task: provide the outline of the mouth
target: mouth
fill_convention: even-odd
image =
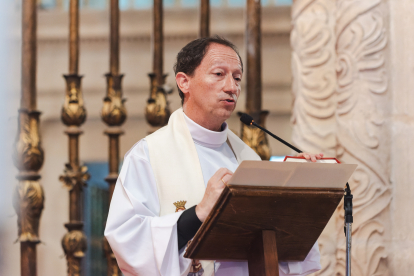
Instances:
[[[230,98],[229,98],[222,100],[228,103],[234,103],[234,105],[237,101],[237,96],[234,94],[229,95],[232,97]]]
[[[229,107],[232,106],[230,107],[235,107],[236,103],[234,99],[225,99],[221,101],[225,106]]]

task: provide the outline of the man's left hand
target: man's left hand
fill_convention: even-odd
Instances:
[[[298,157],[303,157],[307,160],[311,160],[312,162],[316,162],[317,160],[322,159],[324,154],[322,153],[316,154],[305,152],[298,154],[297,158]]]

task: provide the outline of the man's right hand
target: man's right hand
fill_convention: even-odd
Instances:
[[[216,172],[210,179],[208,182],[204,196],[202,200],[196,207],[196,214],[200,221],[204,222],[214,205],[218,199],[225,186],[224,182],[227,184],[233,174],[231,171],[225,168],[219,168]]]

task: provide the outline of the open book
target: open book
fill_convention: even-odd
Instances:
[[[307,160],[303,157],[286,156],[284,160],[284,162],[312,162],[311,160]],[[342,163],[339,161],[335,158],[323,158],[318,160],[317,159],[316,163]]]
[[[243,161],[234,173],[228,184],[233,185],[262,186],[298,187],[329,188],[343,188],[348,180],[358,165],[350,164],[332,164],[332,161],[326,163],[314,162],[306,162],[305,158],[300,161],[292,162],[253,161]]]

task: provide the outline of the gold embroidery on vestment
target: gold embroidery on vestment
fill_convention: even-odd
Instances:
[[[174,212],[182,211],[186,210],[185,203],[186,205],[187,201],[182,200],[184,201],[178,201],[174,203],[173,203],[176,207],[176,211]]]
[[[201,264],[199,260],[192,260],[192,264],[188,275],[202,275],[204,271],[200,271],[203,269]],[[188,202],[183,200],[182,201],[178,201],[173,203],[176,207],[176,211],[174,212],[182,211],[186,210],[185,204]],[[188,243],[188,245],[191,243],[191,239]],[[198,274],[194,274],[198,272],[201,272]]]

